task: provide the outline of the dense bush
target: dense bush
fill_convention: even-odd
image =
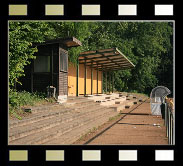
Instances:
[[[45,94],[43,93],[31,93],[24,91],[18,92],[15,90],[10,90],[9,93],[9,106],[12,108],[16,109],[20,107],[20,106],[29,105],[34,105],[34,104],[43,100],[44,100],[45,96]]]

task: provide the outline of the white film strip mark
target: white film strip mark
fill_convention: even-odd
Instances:
[[[9,153],[9,161],[28,161],[28,150],[10,150]]]
[[[83,150],[82,153],[82,161],[101,161],[101,151],[99,150]]]
[[[129,16],[137,15],[137,5],[118,5],[118,15],[119,15],[122,16],[120,15],[126,16],[124,15]]]
[[[137,161],[137,150],[119,150],[119,161]]]
[[[101,14],[101,5],[99,4],[85,4],[81,5],[81,15],[84,16],[100,16]],[[173,4],[165,5],[167,4],[157,4],[155,5],[154,6],[154,15],[157,16],[173,16],[174,14],[173,8],[174,8]],[[28,5],[26,4],[9,4],[9,16],[27,16],[28,14]],[[118,16],[137,16],[137,4],[128,4],[130,5],[124,4],[119,4],[118,7]],[[53,5],[49,4],[50,5],[45,5],[45,15],[48,16],[63,16],[64,14],[64,4],[57,4]]]
[[[50,16],[48,15],[55,16],[63,16],[64,14],[64,5],[63,4],[57,5],[59,4],[55,5],[52,5],[48,4],[50,5],[45,5],[45,15]]]
[[[138,161],[138,150],[119,150],[118,153],[118,160],[121,161]],[[63,150],[46,150],[45,153],[46,158],[45,159],[46,161],[50,161],[54,162],[55,161],[65,161],[65,151]],[[101,155],[102,151],[100,150],[82,150],[82,161],[101,161]],[[28,161],[28,150],[9,150],[9,161]],[[174,161],[174,150],[155,150],[155,161]]]
[[[26,4],[9,4],[9,15],[12,16],[27,16],[28,12],[28,5]]]
[[[158,16],[166,16],[164,15],[169,16],[167,15],[173,16],[173,5],[164,5],[160,4],[162,5],[159,4],[157,5],[155,5],[155,15]]]
[[[155,161],[173,161],[174,159],[174,150],[155,150]]]
[[[46,150],[46,161],[64,161],[64,150]]]
[[[98,4],[96,5],[82,5],[82,10],[81,14],[84,16],[99,16],[100,14],[100,5]]]

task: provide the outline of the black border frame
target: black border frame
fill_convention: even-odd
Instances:
[[[127,166],[132,164],[141,166],[150,164],[155,165],[167,166],[171,165],[180,165],[183,161],[181,156],[183,155],[182,144],[182,133],[183,129],[182,120],[182,111],[181,109],[176,112],[176,130],[181,132],[176,132],[175,145],[100,145],[57,145],[53,146],[35,145],[27,146],[29,145],[8,145],[8,115],[6,110],[8,110],[8,46],[8,21],[11,20],[81,20],[130,20],[166,20],[175,21],[176,26],[177,28],[176,5],[175,0],[143,0],[115,0],[111,1],[101,0],[79,0],[75,1],[67,0],[44,0],[40,1],[28,0],[9,0],[1,6],[4,9],[1,15],[0,25],[0,47],[1,57],[0,55],[1,79],[0,93],[1,97],[0,104],[0,119],[1,133],[0,140],[1,144],[0,155],[0,163],[4,163],[5,166],[23,166],[43,165],[47,166],[56,165],[61,165],[65,166],[74,164],[83,166],[86,165],[113,165],[115,166],[123,164]],[[8,4],[28,4],[28,16],[8,16]],[[174,4],[174,16],[154,16],[154,4]],[[45,16],[44,4],[64,4],[64,16]],[[81,16],[81,4],[100,4],[101,6],[100,10],[101,14],[100,16]],[[65,160],[62,162],[46,162],[45,157],[45,150],[50,150],[64,150],[65,156]],[[118,4],[137,4],[137,16],[118,16]],[[138,161],[133,162],[125,161],[118,161],[118,150],[138,150]],[[20,150],[28,150],[28,161],[24,162],[9,162],[9,150]],[[101,150],[101,161],[89,162],[82,161],[82,150],[90,150]],[[174,150],[174,161],[155,161],[155,150]],[[177,51],[177,44],[176,49]]]

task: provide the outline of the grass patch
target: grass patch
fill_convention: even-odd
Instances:
[[[91,134],[95,132],[99,129],[99,125],[98,127],[94,127],[91,129],[86,133],[81,136],[77,141],[81,141],[85,138]]]
[[[45,93],[40,93],[36,92],[34,93],[30,93],[25,91],[21,91],[19,92],[15,90],[10,89],[9,94],[9,113],[11,117],[13,117],[17,118],[21,120],[22,119],[22,115],[28,114],[29,113],[24,111],[20,108],[24,107],[28,107],[36,105],[48,103],[52,103],[55,102],[55,99],[49,98],[51,99],[47,99]]]
[[[126,92],[133,95],[136,95],[149,97],[149,95],[144,93],[142,93],[135,91],[129,91],[131,92]]]
[[[136,95],[149,97],[150,94],[141,93],[135,90],[130,90],[132,91],[116,91],[113,93],[124,93],[122,92],[129,94]]]
[[[108,121],[112,121],[117,119],[122,115],[120,114],[117,115],[113,117],[110,117]]]
[[[98,130],[103,126],[109,122],[110,122],[119,118],[120,116],[120,114],[117,115],[113,117],[110,117],[107,123],[106,121],[105,123],[98,126],[99,127],[94,127],[88,131],[88,132],[82,135],[77,141],[81,141],[87,137],[91,134],[96,132]]]

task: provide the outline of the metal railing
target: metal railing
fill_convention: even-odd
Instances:
[[[170,102],[167,98],[165,101],[165,123],[166,131],[166,135],[168,138],[168,144],[173,145],[175,144],[175,115],[174,106],[172,102]]]

